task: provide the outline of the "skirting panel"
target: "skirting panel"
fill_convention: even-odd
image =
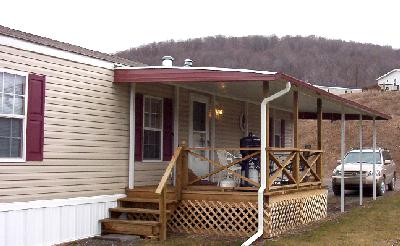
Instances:
[[[117,199],[126,196],[119,194],[117,195],[109,195],[90,197],[83,197],[66,199],[44,200],[27,202],[5,203],[0,203],[0,245],[9,246],[18,246],[51,245],[88,237],[100,234],[101,230],[99,220],[108,217],[108,209],[117,206]]]
[[[210,234],[226,236],[243,237],[251,236],[257,231],[258,225],[257,219],[258,215],[257,203],[253,202],[234,202],[216,201],[194,200],[182,200],[168,221],[168,229],[173,232],[201,234]],[[271,237],[276,236],[288,230],[297,228],[297,226],[321,219],[326,216],[327,208],[327,190],[320,190],[299,192],[287,195],[271,197],[269,203],[264,203],[264,237]]]
[[[327,190],[320,189],[322,190],[313,190],[300,192],[279,196],[270,197],[270,203],[268,207],[269,219],[269,232],[266,233],[267,237],[274,237],[284,232],[295,228],[300,225],[306,224],[310,222],[320,220],[326,217],[327,213]]]

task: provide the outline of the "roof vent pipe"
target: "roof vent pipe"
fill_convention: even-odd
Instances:
[[[193,60],[189,59],[185,59],[184,62],[184,66],[187,67],[192,67],[193,65]]]
[[[174,66],[173,65],[174,58],[171,56],[163,56],[162,59],[162,66],[170,67]]]

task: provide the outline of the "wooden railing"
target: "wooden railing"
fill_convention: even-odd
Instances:
[[[181,200],[182,192],[187,186],[192,185],[202,180],[207,179],[221,172],[227,172],[239,179],[247,182],[252,185],[257,189],[260,185],[260,183],[242,175],[228,168],[261,154],[261,148],[196,148],[178,147],[175,151],[173,156],[166,169],[155,191],[159,196],[159,211],[160,233],[160,240],[166,240],[167,220],[166,214],[167,194],[167,181],[176,167],[175,185],[175,189],[177,200]],[[295,190],[307,186],[320,186],[322,182],[322,150],[317,150],[293,148],[267,148],[267,163],[269,163],[266,168],[267,176],[267,180],[266,195],[276,191]],[[250,151],[253,152],[241,158],[234,159],[230,164],[224,165],[196,152],[205,151],[221,151],[219,150],[232,151]],[[213,166],[214,170],[209,173],[193,179],[189,181],[188,155],[191,155]]]
[[[267,193],[278,190],[298,189],[305,186],[320,186],[322,183],[322,150],[301,149],[295,148],[268,148],[267,153],[270,165],[267,167],[267,171],[270,175],[267,179],[267,187],[266,189]],[[280,178],[279,182],[276,181]]]
[[[189,184],[190,185],[200,181],[211,177],[221,172],[225,171],[231,174],[237,178],[241,179],[257,187],[261,186],[259,183],[240,174],[229,169],[231,167],[235,165],[251,158],[260,154],[260,148],[187,148],[188,153],[202,160],[207,162],[216,168],[215,170],[207,174],[190,181]],[[234,160],[227,165],[223,165],[215,161],[200,155],[194,151],[219,151],[217,150],[234,151],[238,151],[243,150],[250,151],[254,151],[254,152],[246,156],[239,159]]]

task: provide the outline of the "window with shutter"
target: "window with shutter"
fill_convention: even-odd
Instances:
[[[26,135],[27,113],[26,107],[27,103],[27,74],[0,68],[0,162],[18,162],[25,161],[26,151]]]
[[[172,99],[155,97],[137,93],[135,97],[135,117],[136,115],[135,128],[136,129],[135,136],[135,161],[170,161],[173,153],[173,103]]]
[[[143,114],[143,160],[162,160],[162,148],[163,126],[163,100],[160,98],[146,96],[144,97]]]

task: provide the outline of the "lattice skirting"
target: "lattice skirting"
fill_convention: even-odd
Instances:
[[[274,237],[290,229],[294,229],[300,225],[306,224],[310,222],[319,220],[325,218],[327,214],[327,190],[312,190],[310,191],[300,192],[287,195],[271,197],[269,207],[267,205],[270,218],[268,223],[269,231],[265,234],[269,237]]]
[[[238,237],[253,235],[257,230],[258,225],[257,218],[257,203],[253,202],[230,202],[216,201],[194,200],[182,200],[168,221],[168,229],[173,232],[201,234],[209,234]],[[327,204],[327,190],[314,190],[305,192],[298,192],[290,195],[278,196],[270,198],[269,204],[265,203],[264,208],[264,237],[271,237],[276,236],[288,230],[293,229],[300,225],[324,218],[326,216]]]

